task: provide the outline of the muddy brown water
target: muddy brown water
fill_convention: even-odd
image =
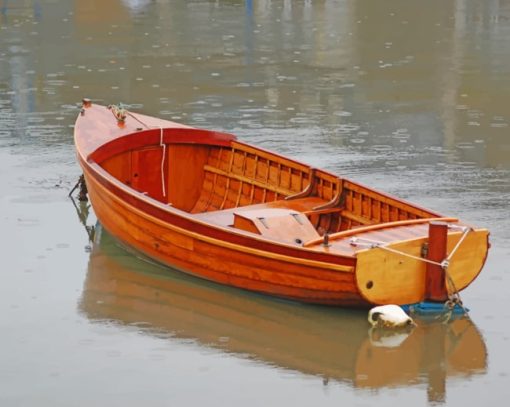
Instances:
[[[158,405],[336,405],[494,405],[510,396],[509,377],[510,313],[509,309],[510,207],[510,0],[446,1],[389,0],[384,2],[344,0],[303,1],[151,1],[147,0],[27,1],[0,0],[0,282],[0,404],[5,406]],[[365,312],[298,305],[211,284],[153,265],[119,244],[98,226],[92,244],[83,224],[95,226],[94,213],[84,205],[74,205],[66,196],[80,174],[74,155],[72,133],[78,103],[84,95],[104,104],[124,102],[133,110],[205,128],[234,132],[241,139],[327,169],[491,230],[492,250],[481,276],[462,294],[472,319],[450,322],[422,321],[414,331],[385,337],[369,331]]]

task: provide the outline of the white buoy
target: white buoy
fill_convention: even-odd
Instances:
[[[395,328],[411,326],[415,325],[414,321],[406,314],[402,308],[396,305],[385,305],[372,308],[369,312],[368,316],[368,320],[372,326],[376,327],[387,328]]]

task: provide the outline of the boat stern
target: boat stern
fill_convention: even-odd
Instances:
[[[369,244],[357,252],[356,279],[361,295],[369,302],[373,304],[410,304],[428,300],[443,301],[447,299],[448,295],[466,288],[479,274],[485,262],[489,248],[488,229],[475,229],[454,225],[446,231],[445,242],[445,257],[440,260],[431,260],[428,251],[432,243],[430,235],[408,240],[382,244]],[[432,293],[430,288],[434,278],[439,278],[439,285],[443,285],[444,295],[439,295]]]

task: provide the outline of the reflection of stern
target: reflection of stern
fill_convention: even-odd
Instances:
[[[376,388],[389,386],[406,385],[417,381],[422,378],[428,381],[428,395],[429,401],[441,402],[445,400],[446,378],[456,376],[467,376],[479,373],[485,373],[487,364],[487,353],[485,344],[478,330],[468,317],[462,317],[446,323],[420,321],[419,325],[411,333],[399,332],[377,333],[372,332],[370,340],[366,341],[359,349],[356,370],[357,374],[355,384],[359,387]]]
[[[422,322],[410,331],[400,331],[394,336],[373,332],[369,337],[365,312],[326,307],[304,305],[275,299],[206,282],[139,259],[121,248],[107,232],[98,228],[90,258],[80,309],[91,321],[113,321],[125,325],[143,325],[147,332],[165,333],[169,337],[190,338],[202,345],[272,365],[324,378],[349,383],[352,387],[371,388],[412,385],[427,380],[429,384],[429,398],[439,400],[443,397],[446,378],[454,376],[465,377],[486,371],[486,351],[484,343],[476,327],[466,318],[455,320],[448,325]]]

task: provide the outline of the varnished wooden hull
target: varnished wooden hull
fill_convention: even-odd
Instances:
[[[362,299],[357,289],[352,261],[346,265],[295,257],[291,253],[285,254],[266,251],[223,240],[220,236],[214,237],[214,230],[210,230],[210,235],[200,234],[187,229],[185,225],[158,218],[157,214],[149,215],[136,206],[137,202],[129,204],[110,191],[98,181],[94,174],[85,170],[85,174],[90,198],[97,216],[105,228],[121,240],[162,263],[211,281],[304,302],[350,306],[365,306],[369,304]]]
[[[427,241],[427,227],[430,219],[444,219],[457,226],[459,222],[319,170],[237,141],[233,136],[194,129],[144,116],[133,116],[131,123],[119,125],[104,106],[85,107],[76,124],[75,137],[79,162],[83,169],[91,202],[100,221],[114,236],[160,262],[214,282],[303,302],[358,307],[387,303],[408,304],[427,299],[425,263],[419,260],[423,246]],[[488,250],[488,231],[471,228],[469,235],[458,249],[449,271],[458,290],[465,288],[481,270]],[[383,250],[352,244],[352,238],[378,239],[386,246],[414,256],[418,260]],[[452,250],[463,234],[454,230],[448,234],[448,250]],[[324,241],[324,233],[331,236],[329,243]],[[138,128],[141,122],[147,129]]]

